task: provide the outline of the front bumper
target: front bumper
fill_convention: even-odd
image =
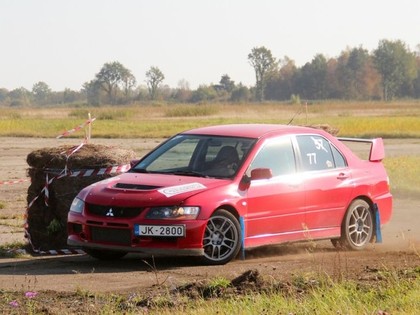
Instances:
[[[168,225],[169,222],[160,220],[141,222],[137,220],[99,220],[76,215],[70,215],[68,225],[68,237],[67,242],[69,246],[80,248],[86,248],[130,252],[143,253],[157,255],[179,255],[198,256],[203,255],[203,237],[207,221],[205,220],[197,220],[170,222],[174,224],[182,224],[186,226],[185,236],[181,237],[157,237],[141,236],[135,235],[134,228],[135,224],[164,224]]]
[[[85,242],[69,237],[67,241],[68,245],[72,247],[82,249],[86,248],[108,250],[127,252],[140,253],[154,255],[177,256],[201,256],[204,254],[204,250],[202,248],[198,249],[188,249],[170,248],[147,248],[135,247],[116,245],[111,245],[113,246],[102,244]]]

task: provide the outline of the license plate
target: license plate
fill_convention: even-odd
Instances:
[[[134,227],[134,234],[137,236],[150,236],[171,237],[184,237],[185,235],[185,225],[142,225],[136,224]]]

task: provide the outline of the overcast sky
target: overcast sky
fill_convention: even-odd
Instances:
[[[290,57],[300,67],[320,53],[328,57],[336,57],[348,47],[352,48],[361,46],[371,52],[377,47],[380,39],[401,40],[413,51],[417,51],[420,43],[420,0],[354,0],[348,1],[330,0],[120,0],[0,0],[0,87],[10,90],[21,87],[31,90],[34,83],[41,81],[46,83],[55,91],[61,91],[66,88],[80,90],[84,82],[90,81],[106,62],[119,61],[134,74],[139,84],[145,84],[145,72],[152,66],[156,66],[166,75],[163,83],[176,88],[180,80],[186,80],[193,89],[202,84],[218,83],[222,75],[227,74],[237,83],[241,82],[248,86],[255,84],[254,72],[248,61],[247,57],[253,47],[265,46],[278,58]]]

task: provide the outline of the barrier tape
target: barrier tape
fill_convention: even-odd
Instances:
[[[85,254],[85,251],[84,251],[80,249],[61,249],[59,250],[39,250],[35,253],[38,255],[46,256],[51,255],[49,256],[62,255],[68,255]],[[12,254],[30,254],[24,249],[11,249],[7,251],[7,253]]]
[[[23,183],[28,182],[31,180],[29,179],[18,179],[18,180],[2,181],[0,181],[0,185],[11,185]]]
[[[53,173],[59,171],[55,169],[45,169],[46,173],[46,177],[45,184],[43,188],[39,194],[28,204],[27,211],[31,207],[36,200],[44,193],[45,197],[45,203],[47,207],[48,203],[49,192],[48,188],[54,180],[63,178],[64,177],[80,177],[99,176],[107,174],[122,173],[127,172],[131,168],[131,164],[124,164],[122,165],[112,166],[104,168],[94,169],[81,169],[73,171],[67,169],[66,172],[61,171],[59,175],[49,178],[48,173]]]
[[[131,167],[130,164],[124,164],[126,165],[110,166],[105,168],[93,169],[79,169],[67,170],[67,176],[70,177],[82,177],[97,176],[114,173],[120,173],[128,171]],[[62,170],[60,169],[56,169],[46,168],[44,169],[46,173],[55,174],[61,174]]]
[[[66,131],[60,135],[56,137],[58,139],[69,135],[84,128],[86,126],[90,124],[96,120],[96,118],[93,118],[89,119],[82,124],[72,129]]]

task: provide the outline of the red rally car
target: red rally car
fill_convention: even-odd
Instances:
[[[333,245],[358,251],[380,236],[381,225],[389,222],[392,212],[392,198],[387,174],[381,161],[384,157],[383,139],[369,139],[337,138],[322,130],[306,127],[266,124],[234,124],[199,128],[177,134],[164,142],[141,159],[126,173],[91,185],[82,190],[73,201],[68,216],[68,244],[83,249],[90,255],[99,259],[114,259],[122,257],[129,252],[140,252],[155,255],[199,255],[206,264],[224,264],[235,258],[240,250],[262,245],[304,240],[331,239]],[[345,145],[345,141],[370,143],[369,158],[361,159]]]

